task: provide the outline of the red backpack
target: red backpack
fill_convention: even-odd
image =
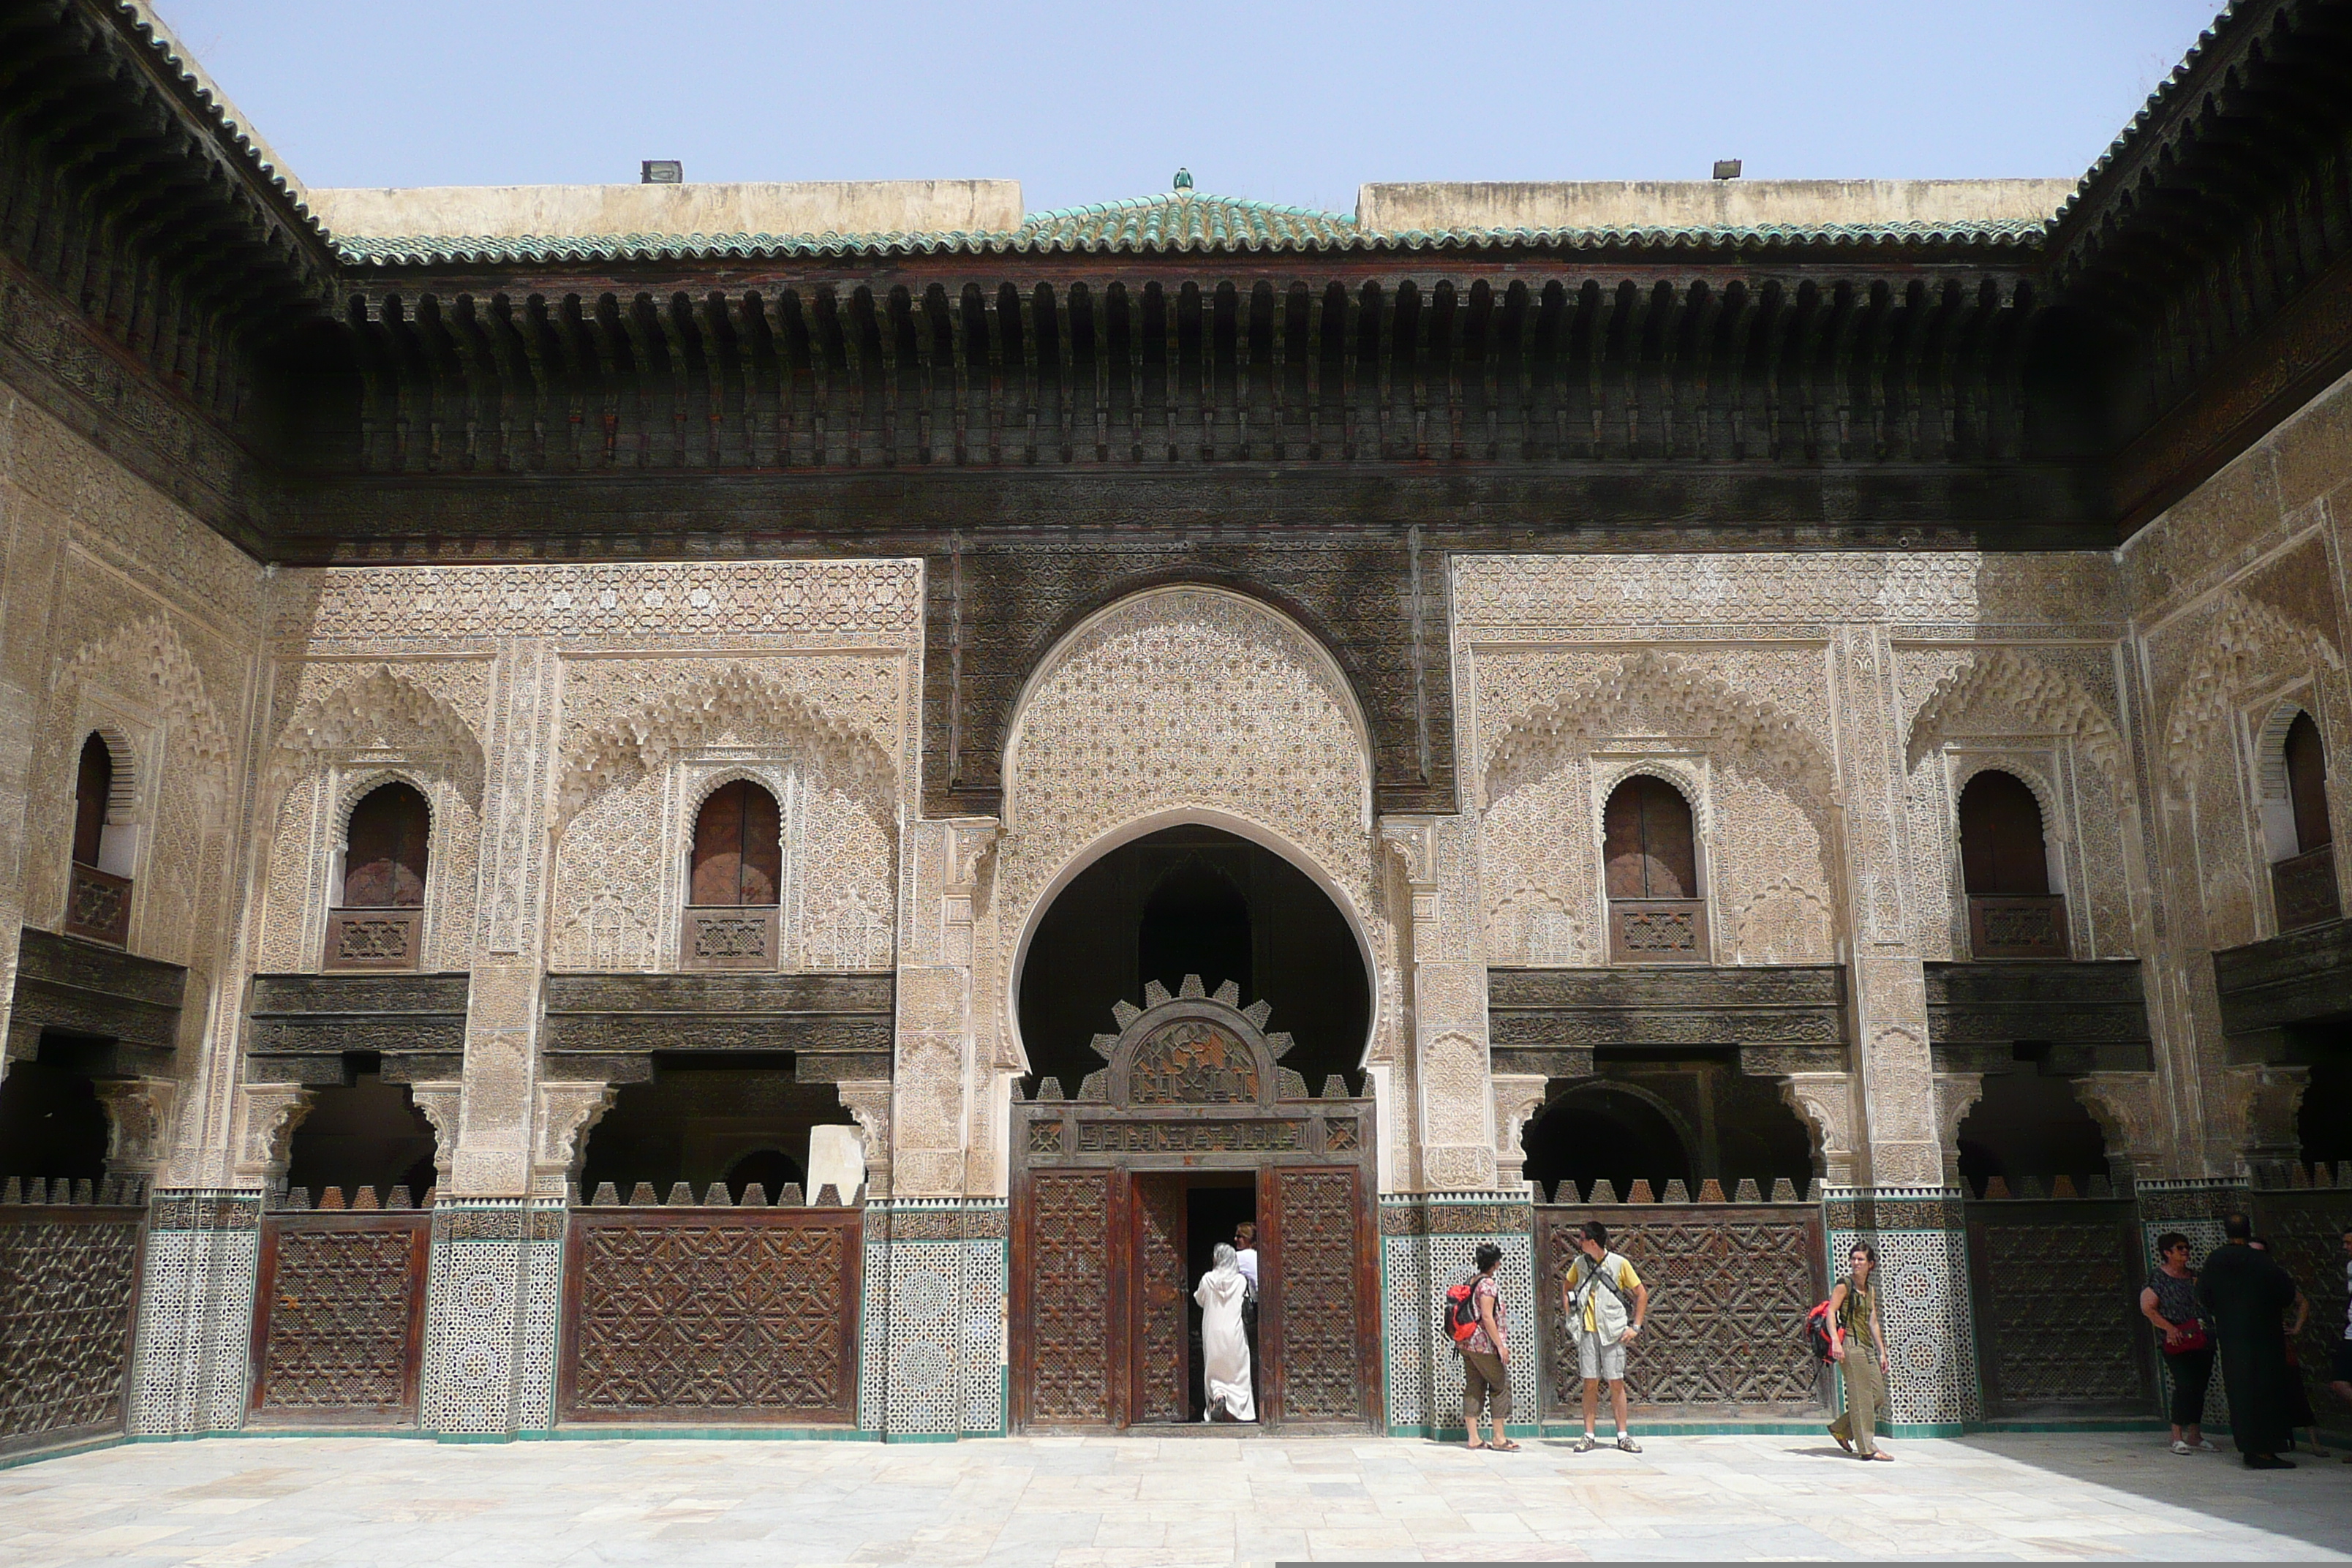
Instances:
[[[1457,1346],[1466,1342],[1479,1327],[1476,1304],[1476,1287],[1479,1277],[1474,1276],[1470,1280],[1448,1288],[1441,1308],[1440,1321],[1441,1331],[1448,1333]]]
[[[1810,1310],[1803,1321],[1802,1334],[1816,1359],[1825,1363],[1832,1361],[1832,1352],[1833,1342],[1831,1322],[1831,1305],[1823,1300]]]

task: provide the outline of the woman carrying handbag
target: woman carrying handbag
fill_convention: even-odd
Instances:
[[[2186,1236],[2173,1231],[2158,1237],[2159,1265],[2140,1294],[2140,1310],[2159,1333],[2165,1365],[2171,1382],[2171,1451],[2179,1456],[2220,1451],[2201,1435],[2203,1410],[2215,1361],[2215,1349],[2195,1302],[2196,1272],[2189,1266],[2191,1244]]]

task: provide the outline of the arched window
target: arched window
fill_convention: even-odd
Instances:
[[[1609,902],[1612,958],[1622,963],[1706,963],[1706,936],[1690,808],[1681,793],[1663,780],[1645,774],[1626,779],[1611,794],[1604,811],[1604,874]]]
[[[2069,952],[2063,899],[2052,893],[2042,810],[2032,790],[2013,773],[1989,769],[1975,775],[1963,789],[1958,806],[1961,868],[1970,912],[1971,947],[1977,958],[2065,957]]]
[[[76,816],[71,857],[77,864],[93,867],[99,866],[112,786],[114,770],[111,753],[102,738],[94,732],[88,736],[80,753],[76,791]]]
[[[2336,919],[2340,909],[2332,849],[2332,831],[2326,797],[2326,763],[2324,742],[2310,714],[2298,711],[2284,739],[2284,767],[2294,838],[2294,854],[2279,857],[2273,865],[2273,887],[2279,930],[2291,931]]]
[[[688,966],[710,968],[766,968],[777,963],[778,907],[782,877],[781,812],[775,797],[757,783],[738,779],[719,788],[705,800],[697,816],[690,855],[688,904],[683,952]]]
[[[415,908],[423,905],[429,848],[429,812],[422,794],[405,784],[389,783],[371,792],[353,810],[347,836],[342,906],[354,909]]]
[[[324,965],[331,969],[414,969],[421,960],[423,917],[429,855],[430,813],[423,795],[411,785],[393,781],[372,790],[353,809],[347,827],[340,904],[331,912]]]
[[[94,731],[87,736],[79,757],[75,795],[76,809],[70,853],[72,864],[64,928],[67,933],[118,946],[126,943],[131,912],[130,851],[135,842],[125,828],[118,840],[110,832],[109,813],[116,778],[115,758],[104,737]]]

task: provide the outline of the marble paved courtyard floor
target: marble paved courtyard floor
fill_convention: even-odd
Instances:
[[[2231,1456],[2174,1458],[2152,1436],[1995,1436],[1891,1445],[1900,1461],[1874,1467],[1841,1457],[1824,1436],[1648,1437],[1646,1453],[1572,1455],[1564,1444],[1528,1441],[1518,1455],[1474,1454],[1422,1441],[1375,1438],[1035,1437],[932,1446],[781,1441],[614,1440],[468,1446],[372,1437],[226,1438],[121,1447],[0,1470],[0,1564],[91,1563],[225,1568],[306,1564],[891,1564],[1132,1565],[1365,1560],[1973,1557],[2214,1560],[2340,1558],[2352,1552],[2352,1466],[2307,1458],[2294,1473],[2251,1474]]]

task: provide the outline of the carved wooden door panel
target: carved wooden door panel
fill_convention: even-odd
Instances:
[[[264,1222],[254,1334],[252,1413],[256,1422],[411,1424],[416,1420],[423,1342],[429,1215],[421,1213],[274,1215]]]
[[[2149,1340],[2132,1306],[2141,1267],[2135,1211],[2127,1200],[1995,1200],[1968,1206],[1969,1252],[1979,1337],[1979,1363],[1988,1414],[2001,1416],[2144,1412],[2155,1393],[2144,1351]]]
[[[1262,1261],[1261,1343],[1267,1348],[1268,1418],[1284,1422],[1360,1423],[1368,1420],[1369,1360],[1374,1349],[1368,1315],[1371,1304],[1370,1226],[1355,1167],[1272,1168],[1261,1174],[1273,1200],[1260,1205],[1274,1220]]]
[[[1186,1190],[1177,1178],[1139,1174],[1134,1178],[1133,1250],[1136,1301],[1133,1419],[1139,1422],[1185,1422],[1191,1417],[1190,1320],[1188,1310]]]
[[[1124,1364],[1126,1313],[1113,1311],[1114,1284],[1124,1274],[1123,1260],[1114,1257],[1115,1241],[1126,1240],[1113,1225],[1115,1191],[1124,1173],[1099,1169],[1032,1172],[1027,1177],[1026,1221],[1021,1227],[1015,1280],[1023,1325],[1024,1420],[1042,1425],[1116,1425],[1122,1419],[1124,1400],[1115,1399],[1111,1369]]]

